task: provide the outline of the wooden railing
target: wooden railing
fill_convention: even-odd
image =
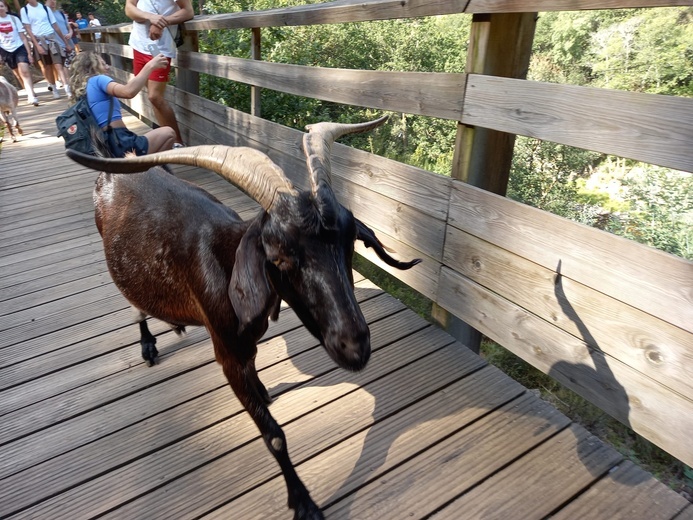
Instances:
[[[345,0],[270,11],[200,16],[185,24],[186,44],[179,50],[177,87],[168,93],[188,144],[216,143],[251,146],[265,151],[299,187],[306,185],[300,132],[213,102],[197,95],[198,72],[253,85],[340,103],[459,121],[455,167],[450,178],[337,144],[333,150],[334,187],[339,199],[403,258],[422,257],[425,262],[408,272],[392,271],[371,252],[359,246],[356,250],[435,302],[440,307],[560,381],[689,465],[693,465],[693,263],[524,205],[457,179],[503,193],[514,133],[693,172],[693,99],[526,81],[521,78],[528,59],[535,11],[548,10],[692,5],[686,0],[612,0],[608,1],[500,0],[438,1]],[[466,74],[448,74],[326,69],[197,53],[197,31],[213,29],[251,29],[257,41],[262,27],[335,23],[448,14],[475,13]],[[124,37],[130,25],[100,27],[105,43],[83,45],[110,56],[116,78],[128,80],[132,53]],[[153,120],[145,95],[130,101],[131,110]],[[488,186],[485,179],[496,176],[500,181]],[[260,113],[257,90],[253,112]],[[500,43],[492,37],[496,29],[502,35]],[[485,139],[474,139],[481,132],[488,132]]]

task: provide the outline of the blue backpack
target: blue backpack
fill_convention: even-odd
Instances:
[[[56,119],[56,124],[58,131],[58,137],[62,137],[65,142],[65,148],[72,149],[87,154],[96,155],[96,151],[93,139],[93,134],[100,135],[104,133],[97,123],[92,111],[89,106],[86,94],[79,98],[77,102],[61,114]],[[113,111],[113,98],[111,97],[109,101],[109,111],[108,124],[111,120]]]

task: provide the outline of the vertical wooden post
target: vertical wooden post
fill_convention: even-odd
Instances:
[[[252,28],[251,43],[251,59],[256,60],[261,60],[261,28]],[[251,114],[257,117],[261,117],[261,89],[259,86],[251,85]]]
[[[536,23],[537,13],[504,13],[500,14],[478,14],[473,16],[465,71],[470,74],[480,74],[522,79],[526,78]],[[458,123],[451,177],[502,195],[506,193],[513,154],[515,135],[483,128],[470,126]],[[467,347],[478,353],[482,334],[434,303],[432,313],[434,319]]]
[[[176,72],[176,88],[199,96],[199,73],[182,67],[177,67]],[[197,52],[199,49],[199,40],[197,31],[186,31],[183,33],[184,37],[184,44],[177,50],[184,52]]]
[[[101,33],[107,37],[107,43],[116,43],[120,45],[125,45],[125,33]],[[123,70],[125,69],[125,61],[123,57],[119,55],[111,54],[111,66]]]

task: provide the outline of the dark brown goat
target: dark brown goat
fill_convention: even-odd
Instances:
[[[348,370],[361,370],[370,357],[370,332],[353,292],[352,261],[355,240],[361,240],[390,265],[406,270],[420,261],[401,263],[388,255],[372,231],[338,203],[331,187],[329,154],[332,142],[344,134],[370,130],[383,122],[385,118],[357,125],[322,123],[310,126],[304,144],[312,190],[304,192],[295,189],[280,169],[266,155],[253,149],[218,146],[201,146],[124,159],[102,159],[67,151],[68,155],[81,164],[110,172],[99,175],[94,192],[97,226],[102,236],[108,268],[117,286],[133,306],[140,310],[143,356],[148,363],[156,362],[155,340],[146,326],[146,315],[158,318],[180,329],[187,325],[205,325],[211,337],[217,358],[233,390],[256,423],[270,452],[275,456],[286,480],[289,506],[300,519],[319,519],[323,516],[299,478],[289,458],[284,433],[267,408],[271,400],[254,367],[258,341],[267,329],[269,317],[276,319],[281,299],[288,303],[337,364]],[[254,219],[246,222],[208,193],[154,166],[165,163],[176,163],[207,167],[234,183],[259,202],[263,209]]]

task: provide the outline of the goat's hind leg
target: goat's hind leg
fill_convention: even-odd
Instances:
[[[158,363],[158,359],[159,353],[155,346],[157,340],[154,335],[152,335],[148,327],[145,314],[138,310],[137,311],[136,320],[139,326],[141,338],[140,339],[142,357],[149,367],[150,367]]]
[[[12,109],[12,114],[14,122],[14,126],[16,131],[18,135],[23,135],[23,131],[20,126],[17,116],[16,111],[16,109]],[[14,140],[16,141],[16,137]]]

